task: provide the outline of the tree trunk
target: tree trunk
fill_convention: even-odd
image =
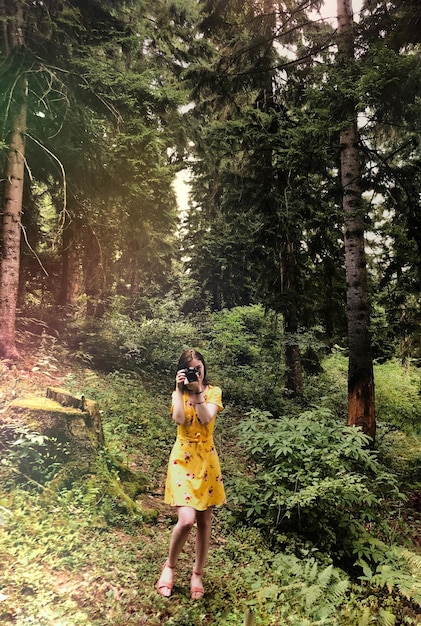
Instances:
[[[65,226],[63,230],[62,243],[62,263],[61,288],[58,303],[62,306],[73,306],[77,304],[78,298],[80,291],[80,275],[81,277],[80,261],[76,235],[75,231],[74,222],[66,220]]]
[[[303,382],[301,352],[297,337],[298,329],[297,284],[297,270],[294,243],[294,233],[290,234],[290,225],[287,219],[282,219],[278,227],[279,268],[280,276],[280,295],[284,329],[284,347],[286,374],[285,379],[285,387],[292,395],[299,396],[303,394]],[[268,42],[268,48],[264,63],[266,67],[263,74],[262,89],[258,99],[258,107],[268,114],[275,106],[274,93],[273,89],[274,79],[273,61],[272,57],[274,36],[277,30],[276,8],[274,0],[264,0],[264,25],[263,34],[264,40]],[[277,181],[279,197],[284,197],[287,177],[283,171],[278,171],[279,166],[273,166],[273,149],[267,149],[262,159],[262,167],[270,174],[270,178]],[[287,206],[283,204],[277,208],[282,213],[287,213]],[[273,132],[278,132],[278,128],[274,125]]]
[[[284,338],[286,375],[285,388],[295,396],[303,395],[303,381],[301,352],[297,337],[298,329],[298,317],[296,291],[297,287],[296,268],[296,263],[293,244],[290,242],[284,242],[281,247],[280,259],[281,277],[281,291],[286,301],[283,307]]]
[[[3,205],[1,261],[0,266],[0,354],[7,358],[18,358],[18,352],[15,345],[16,306],[19,282],[20,256],[21,222],[25,158],[25,139],[27,108],[27,81],[25,77],[21,77],[15,90],[18,101],[18,109],[12,120],[12,134],[7,159],[6,176]]]
[[[57,463],[57,472],[53,479],[48,482],[48,495],[72,484],[76,481],[82,481],[85,488],[90,485],[103,495],[111,496],[121,506],[125,506],[128,512],[139,513],[139,507],[135,500],[137,495],[144,492],[148,483],[148,478],[140,473],[135,473],[113,459],[111,472],[108,463],[111,455],[104,455],[105,443],[99,407],[97,403],[84,397],[79,398],[64,389],[48,387],[46,397],[37,396],[16,398],[9,403],[0,415],[0,426],[2,434],[0,449],[6,458],[19,432],[28,433],[34,437],[31,442],[31,454],[21,454],[13,464],[8,464],[13,473],[42,485],[46,481],[45,474],[53,465]]]
[[[21,221],[22,210],[25,156],[25,141],[27,110],[27,95],[28,88],[26,75],[22,74],[17,80],[12,93],[11,109],[10,140],[5,174],[1,239],[0,280],[0,355],[7,358],[15,358],[19,357],[15,342],[15,333],[16,311],[19,281],[20,259]],[[6,8],[3,1],[0,7],[3,17],[3,50],[6,55],[18,48],[23,46],[22,34],[20,26],[23,20],[23,7],[20,1]]]
[[[365,254],[364,217],[360,180],[361,172],[358,145],[358,136],[356,110],[356,102],[348,99],[345,103],[346,124],[340,135],[341,159],[341,180],[343,192],[345,260],[347,296],[349,365],[348,374],[348,415],[347,424],[353,426],[361,426],[365,434],[369,435],[374,441],[376,429],[375,412],[374,380],[369,325],[370,320],[368,286]],[[349,68],[354,59],[354,49],[352,7],[352,0],[337,0],[338,16],[338,42],[339,62]]]

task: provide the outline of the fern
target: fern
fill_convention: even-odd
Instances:
[[[381,626],[395,626],[396,622],[396,616],[392,613],[388,611],[381,609],[379,611],[379,617]]]
[[[345,595],[349,588],[349,583],[347,579],[343,579],[338,581],[333,585],[332,585],[329,591],[333,601],[338,604],[344,599]]]
[[[401,553],[402,558],[407,562],[411,569],[415,572],[421,572],[421,555],[413,552],[407,549],[403,549]]]
[[[331,618],[338,613],[338,609],[345,600],[349,585],[349,580],[343,577],[343,572],[331,565],[322,567],[313,557],[301,562],[295,556],[277,555],[274,565],[274,575],[278,574],[282,580],[289,575],[288,583],[282,587],[283,594],[301,615],[312,619],[311,624],[332,624]]]
[[[370,610],[367,606],[362,612],[359,617],[359,626],[369,626],[371,619],[371,612]]]
[[[307,609],[316,605],[323,592],[322,588],[316,584],[306,587],[305,585],[300,593],[304,596],[305,605]]]
[[[333,566],[329,564],[318,576],[318,584],[324,589],[330,584],[333,576]]]
[[[421,606],[421,581],[418,574],[421,570],[421,556],[409,550],[397,546],[393,546],[385,552],[384,560],[379,565],[372,579],[372,583],[386,586],[390,592],[393,588],[397,588],[402,596],[416,603]]]

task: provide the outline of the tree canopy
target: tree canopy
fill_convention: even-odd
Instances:
[[[370,312],[366,325],[371,332],[374,359],[409,352],[418,322],[421,236],[419,215],[420,173],[419,128],[420,52],[418,3],[410,0],[378,1],[364,4],[358,20],[351,23],[353,54],[340,60],[335,24],[317,15],[324,3],[264,0],[251,3],[240,0],[192,2],[188,0],[148,2],[122,0],[118,2],[76,1],[14,2],[3,0],[0,4],[3,26],[1,77],[3,87],[0,108],[4,154],[8,154],[17,108],[19,79],[27,80],[23,199],[18,301],[20,315],[39,307],[74,307],[96,317],[116,307],[131,316],[152,315],[156,301],[171,293],[177,298],[176,308],[183,313],[258,303],[282,316],[287,367],[286,387],[300,394],[302,370],[312,349],[305,338],[316,327],[326,349],[339,342],[349,349],[349,311],[346,306],[347,289],[341,171],[341,134],[355,115],[360,173],[361,210],[367,259]],[[175,174],[185,167],[191,172],[190,205],[180,224],[173,184]],[[3,232],[3,256],[8,237]],[[3,181],[10,180],[5,164]]]

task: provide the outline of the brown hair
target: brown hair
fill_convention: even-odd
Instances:
[[[204,384],[208,384],[207,375],[207,370],[205,360],[202,354],[198,351],[194,349],[189,349],[184,351],[180,357],[177,368],[177,371],[188,368],[190,362],[194,359],[201,361],[203,365],[204,374],[204,378],[203,380]]]

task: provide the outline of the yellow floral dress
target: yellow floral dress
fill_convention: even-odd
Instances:
[[[168,465],[165,493],[165,503],[174,506],[189,506],[201,511],[213,506],[217,506],[225,503],[225,494],[218,455],[213,440],[213,434],[216,418],[207,424],[200,424],[194,405],[190,402],[188,393],[186,391],[183,395],[186,419],[185,423],[177,426],[177,437],[171,452]],[[209,385],[205,390],[205,401],[217,405],[219,411],[223,410],[222,399],[222,393],[220,388]],[[173,392],[171,411],[172,413],[175,392]]]

